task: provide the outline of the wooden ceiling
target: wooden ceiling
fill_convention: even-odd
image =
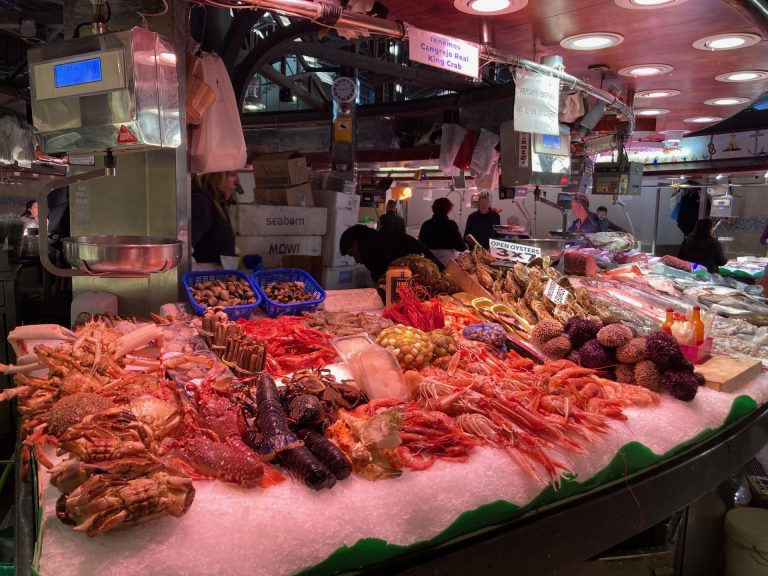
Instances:
[[[768,39],[742,49],[718,51],[702,51],[691,46],[698,39],[710,35],[739,32],[760,33],[752,22],[720,0],[690,0],[667,7],[648,10],[631,10],[620,7],[612,0],[530,0],[522,10],[509,14],[489,17],[493,33],[492,44],[504,52],[536,61],[543,55],[558,54],[563,57],[567,72],[595,84],[594,73],[588,73],[588,67],[603,64],[613,71],[632,65],[658,63],[672,65],[674,70],[661,76],[626,79],[632,92],[651,89],[676,89],[682,93],[674,97],[633,100],[635,108],[666,108],[671,113],[656,117],[656,130],[697,130],[707,125],[684,123],[683,119],[698,116],[731,116],[749,105],[715,106],[704,104],[704,100],[721,97],[746,97],[753,101],[768,88],[768,80],[742,83],[727,83],[714,80],[717,75],[743,69],[768,69]],[[387,18],[401,20],[421,28],[479,42],[481,17],[462,13],[453,7],[453,0],[383,0],[390,11]],[[563,38],[589,32],[614,32],[624,36],[624,43],[605,49],[589,51],[567,50],[558,44]]]

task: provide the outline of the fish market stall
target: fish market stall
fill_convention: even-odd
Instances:
[[[658,310],[697,302],[693,294],[676,297],[612,277],[578,278],[554,270],[546,257],[499,267],[487,252],[477,249],[451,263],[488,296],[459,291],[459,280],[437,273],[419,257],[406,260],[415,281],[398,289],[400,300],[385,308],[363,295],[320,294],[309,281],[274,271],[272,277],[236,275],[223,270],[188,282],[190,305],[200,304],[199,316],[165,314],[143,323],[105,316],[72,331],[50,325],[21,327],[9,335],[21,363],[4,369],[15,375],[16,386],[3,395],[15,398],[24,417],[25,445],[34,455],[40,510],[35,568],[40,575],[145,573],[326,574],[348,571],[393,571],[421,565],[459,574],[480,562],[498,562],[500,546],[532,575],[594,555],[690,503],[734,472],[768,440],[768,379],[759,369],[735,388],[712,389],[671,333],[660,329]],[[554,550],[544,531],[569,531],[569,543]],[[703,318],[715,326],[714,313]]]

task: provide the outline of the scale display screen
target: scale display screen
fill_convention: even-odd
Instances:
[[[561,145],[561,140],[560,136],[548,135],[542,135],[542,140],[543,148],[550,149],[559,150]]]
[[[100,58],[90,58],[90,59],[54,65],[54,81],[56,89],[70,86],[74,86],[102,81],[102,64]]]

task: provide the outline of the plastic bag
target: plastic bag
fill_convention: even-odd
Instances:
[[[474,151],[469,168],[472,176],[476,179],[491,172],[494,165],[498,162],[499,154],[497,147],[499,143],[499,136],[491,131],[485,129],[481,129]]]
[[[680,212],[681,202],[678,200],[674,205],[670,214],[670,218],[675,221],[677,221]]]
[[[456,176],[462,173],[462,170],[453,165],[454,160],[467,132],[467,130],[459,125],[446,123],[442,127],[439,167],[445,176]]]
[[[205,53],[201,56],[197,67],[200,72],[200,79],[214,91],[216,98],[203,118],[199,128],[190,128],[190,172],[197,174],[238,170],[244,166],[246,161],[246,150],[245,141],[233,88],[227,71],[221,58],[214,54]]]

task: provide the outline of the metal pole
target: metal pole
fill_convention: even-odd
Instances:
[[[41,186],[38,194],[39,228],[38,236],[39,252],[39,257],[42,264],[47,271],[56,276],[65,276],[72,277],[78,275],[82,275],[82,273],[73,269],[69,270],[59,268],[50,261],[49,254],[49,244],[47,220],[48,218],[48,207],[47,196],[53,190],[74,184],[100,178],[107,175],[107,169],[105,168],[65,177],[52,180]]]
[[[661,188],[657,187],[656,191],[656,195],[654,217],[653,237],[652,239],[651,254],[655,256],[656,249],[658,226],[659,220],[659,216],[660,196]]]

